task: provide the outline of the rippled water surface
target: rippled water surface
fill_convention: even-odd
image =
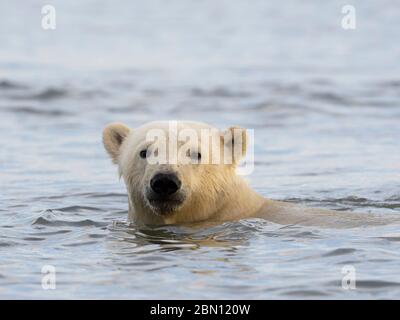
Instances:
[[[398,226],[336,230],[294,225],[284,226],[253,219],[210,226],[172,226],[156,228],[139,228],[127,225],[127,199],[124,186],[102,147],[101,130],[110,121],[122,121],[132,126],[156,119],[188,119],[208,122],[222,128],[235,124],[255,129],[255,172],[247,178],[255,189],[267,197],[333,209],[375,213],[400,214],[400,49],[398,45],[400,12],[396,1],[354,1],[357,11],[357,29],[346,31],[340,27],[342,2],[336,1],[210,1],[53,1],[57,11],[57,28],[53,31],[42,31],[40,23],[42,1],[1,1],[0,9],[0,298],[236,298],[324,298],[400,298],[400,231]],[[42,290],[42,270],[46,264],[56,267],[57,290]],[[355,267],[357,281],[355,290],[343,290],[343,266]]]

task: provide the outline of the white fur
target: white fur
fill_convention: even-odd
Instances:
[[[129,220],[139,223],[155,225],[189,223],[201,221],[223,221],[254,217],[264,218],[277,223],[315,225],[330,227],[350,227],[364,225],[377,225],[387,223],[394,220],[375,216],[361,214],[339,212],[321,209],[307,208],[287,203],[265,199],[250,188],[244,180],[236,175],[235,170],[237,162],[230,164],[183,164],[179,162],[175,164],[150,164],[139,156],[140,151],[147,146],[146,136],[150,129],[159,129],[168,132],[169,122],[149,122],[141,127],[133,129],[119,123],[110,124],[103,131],[103,142],[114,163],[118,164],[119,172],[125,182],[127,188],[129,200]],[[183,204],[170,213],[166,214],[158,214],[147,200],[145,195],[151,179],[158,171],[168,171],[176,173],[182,182],[182,194],[186,195]],[[178,132],[188,128],[196,131],[200,135],[200,129],[216,129],[204,123],[187,121],[178,122]],[[222,151],[210,148],[210,154],[220,153]],[[177,139],[169,134],[166,140]]]

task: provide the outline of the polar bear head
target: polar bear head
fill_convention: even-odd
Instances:
[[[121,123],[113,123],[106,126],[103,132],[103,143],[113,162],[118,165],[120,176],[122,176],[127,187],[129,202],[129,218],[134,221],[149,224],[182,223],[200,221],[210,219],[234,196],[232,191],[237,183],[238,179],[235,169],[241,158],[245,155],[247,138],[245,130],[238,127],[232,127],[224,131],[219,130],[204,123],[187,121],[158,121],[148,123],[137,128],[132,129]]]

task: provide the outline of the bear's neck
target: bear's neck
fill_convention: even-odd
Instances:
[[[216,213],[214,217],[217,220],[225,221],[228,220],[233,220],[247,218],[256,216],[257,212],[262,208],[265,203],[266,199],[249,187],[246,181],[239,177],[234,180],[234,186],[229,188],[229,190],[226,194],[223,205]]]

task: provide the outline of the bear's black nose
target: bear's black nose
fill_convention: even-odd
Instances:
[[[181,185],[181,181],[178,179],[176,175],[167,173],[159,173],[154,176],[150,181],[150,185],[153,191],[157,194],[161,196],[168,196],[173,194],[180,189]]]

